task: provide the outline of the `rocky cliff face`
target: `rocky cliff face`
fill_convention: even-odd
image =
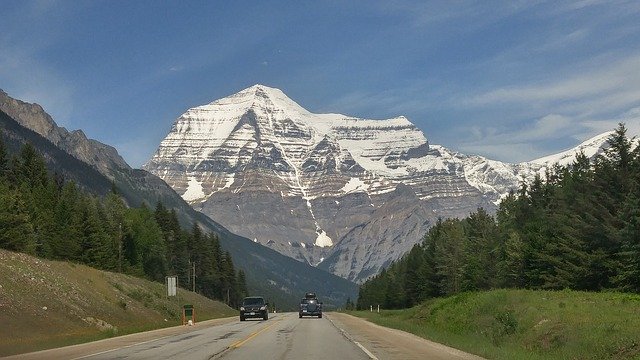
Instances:
[[[114,168],[131,169],[115,148],[87,138],[85,134],[80,130],[69,132],[64,127],[59,127],[40,105],[27,103],[10,97],[4,91],[0,90],[0,109],[23,126],[32,130],[50,141],[55,145],[82,161],[91,165],[107,176],[111,178],[115,175],[111,172]]]

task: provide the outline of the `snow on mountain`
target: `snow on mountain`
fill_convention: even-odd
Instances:
[[[188,110],[177,119],[169,133],[144,168],[162,178],[195,208],[210,216],[232,231],[299,260],[318,266],[351,280],[362,281],[410,249],[439,217],[462,217],[482,206],[491,212],[508,192],[519,188],[522,178],[531,179],[555,162],[569,163],[576,150],[522,164],[508,164],[478,156],[461,154],[439,145],[431,145],[423,133],[404,116],[383,120],[364,119],[340,114],[315,114],[306,110],[279,90],[262,85],[255,85],[230,96]],[[604,134],[578,146],[589,156],[600,151],[609,134]]]
[[[564,166],[572,164],[576,159],[576,155],[581,152],[589,158],[592,158],[599,154],[603,153],[607,147],[607,139],[614,134],[614,131],[610,131],[598,135],[588,140],[587,140],[575,147],[566,151],[530,161],[530,163],[537,164],[547,167],[556,164]]]

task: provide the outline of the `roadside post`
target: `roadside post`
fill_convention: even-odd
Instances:
[[[184,304],[182,308],[182,325],[186,325],[187,324],[191,325],[195,324],[195,310],[192,304]]]
[[[167,296],[169,297],[176,296],[177,294],[177,284],[178,280],[177,276],[168,276],[166,277],[167,291]]]

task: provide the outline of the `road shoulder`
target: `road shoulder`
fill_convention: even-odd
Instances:
[[[238,320],[237,316],[232,317],[220,318],[198,322],[192,326],[182,325],[120,336],[87,343],[73,345],[60,348],[44,350],[35,352],[15,355],[3,358],[7,360],[28,360],[51,359],[77,359],[100,353],[131,346],[142,343],[152,341],[169,336],[187,333],[212,326],[216,326],[232,322]]]
[[[361,318],[346,314],[331,312],[328,316],[335,326],[347,333],[352,340],[359,343],[370,351],[379,359],[443,359],[441,360],[452,359],[477,360],[483,358],[434,342],[427,340],[407,332],[378,325]]]

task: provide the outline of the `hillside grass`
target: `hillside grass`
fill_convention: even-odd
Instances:
[[[237,315],[237,311],[219,302],[179,288],[177,297],[167,298],[165,285],[126,275],[101,271],[82,265],[66,262],[45,260],[18,253],[0,250],[0,357],[15,354],[74,344],[142,331],[172,326],[181,325],[182,304],[194,304],[196,321]]]
[[[495,290],[494,291],[465,293],[446,298],[430,300],[410,309],[402,310],[360,311],[348,312],[383,326],[400,329],[443,344],[490,359],[640,359],[640,295],[608,292],[598,293],[562,291]]]

